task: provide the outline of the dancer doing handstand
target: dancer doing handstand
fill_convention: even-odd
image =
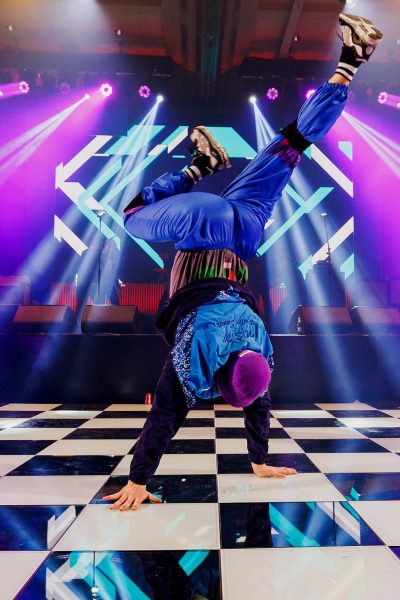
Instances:
[[[117,501],[110,507],[121,510],[136,509],[144,501],[162,502],[147,490],[147,484],[154,474],[169,443],[197,402],[222,397],[228,404],[243,408],[249,460],[255,476],[280,478],[297,473],[294,469],[267,465],[270,410],[269,384],[273,367],[272,347],[254,299],[247,287],[247,261],[255,256],[267,221],[304,150],[327,133],[341,114],[348,96],[348,86],[360,65],[367,62],[382,39],[382,33],[368,20],[357,16],[341,14],[339,20],[343,43],[339,64],[333,76],[302,106],[296,120],[282,130],[220,195],[191,191],[194,185],[204,177],[229,166],[229,157],[204,126],[195,127],[190,136],[194,146],[191,165],[185,171],[164,174],[141,192],[125,209],[125,226],[129,233],[148,242],[174,242],[177,252],[171,274],[171,300],[157,323],[170,345],[170,350],[156,389],[154,401],[134,450],[128,482],[120,491],[103,499]]]

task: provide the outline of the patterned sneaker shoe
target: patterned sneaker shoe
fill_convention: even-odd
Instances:
[[[347,14],[339,14],[339,22],[342,33],[343,45],[351,49],[358,63],[366,63],[369,59],[374,51],[381,41],[383,36],[382,32],[377,29],[370,20],[364,18],[359,16]]]
[[[199,167],[202,172],[202,176],[215,173],[231,166],[229,158],[224,148],[219,144],[215,140],[207,129],[203,126],[195,126],[190,135],[190,139],[196,148],[192,154],[193,159],[192,163],[196,164],[196,157],[199,163]],[[206,161],[204,157],[208,157],[208,163],[206,166]]]

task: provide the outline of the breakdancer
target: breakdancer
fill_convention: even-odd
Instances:
[[[150,242],[175,242],[178,251],[171,274],[171,301],[157,322],[171,348],[156,389],[154,403],[134,449],[128,483],[118,492],[103,499],[117,501],[110,507],[121,510],[136,509],[144,501],[162,502],[146,488],[171,440],[196,402],[221,396],[228,404],[243,408],[249,458],[254,474],[261,477],[283,477],[297,473],[293,468],[267,466],[270,407],[268,388],[273,365],[271,345],[253,297],[245,285],[247,281],[247,261],[255,255],[261,239],[264,227],[304,150],[327,133],[341,114],[348,96],[348,86],[360,65],[367,62],[381,40],[383,34],[368,20],[357,16],[341,14],[339,18],[343,43],[339,64],[332,78],[320,87],[301,109],[297,119],[282,130],[220,195],[191,191],[194,185],[204,177],[229,166],[229,160],[225,151],[203,126],[194,127],[190,137],[194,145],[192,162],[189,168],[178,173],[166,173],[141,192],[126,208],[125,226],[132,235]]]

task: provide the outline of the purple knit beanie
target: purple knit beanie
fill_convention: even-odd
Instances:
[[[268,387],[271,380],[271,372],[267,361],[264,356],[256,352],[249,350],[244,350],[240,352],[232,353],[224,366],[219,369],[215,375],[215,381],[219,392],[226,402],[235,407],[245,407],[249,405],[263,393]]]

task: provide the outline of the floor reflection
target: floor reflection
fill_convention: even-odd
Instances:
[[[297,547],[378,545],[383,544],[380,540],[361,518],[347,503],[335,502],[302,502],[284,503],[232,503],[220,505],[221,521],[221,541],[222,548],[266,547]]]
[[[20,600],[29,600],[45,598],[49,600],[67,599],[72,600],[152,600],[220,600],[220,581],[218,551],[165,551],[139,551],[137,552],[85,552],[55,553],[50,556],[27,585],[16,598]]]

